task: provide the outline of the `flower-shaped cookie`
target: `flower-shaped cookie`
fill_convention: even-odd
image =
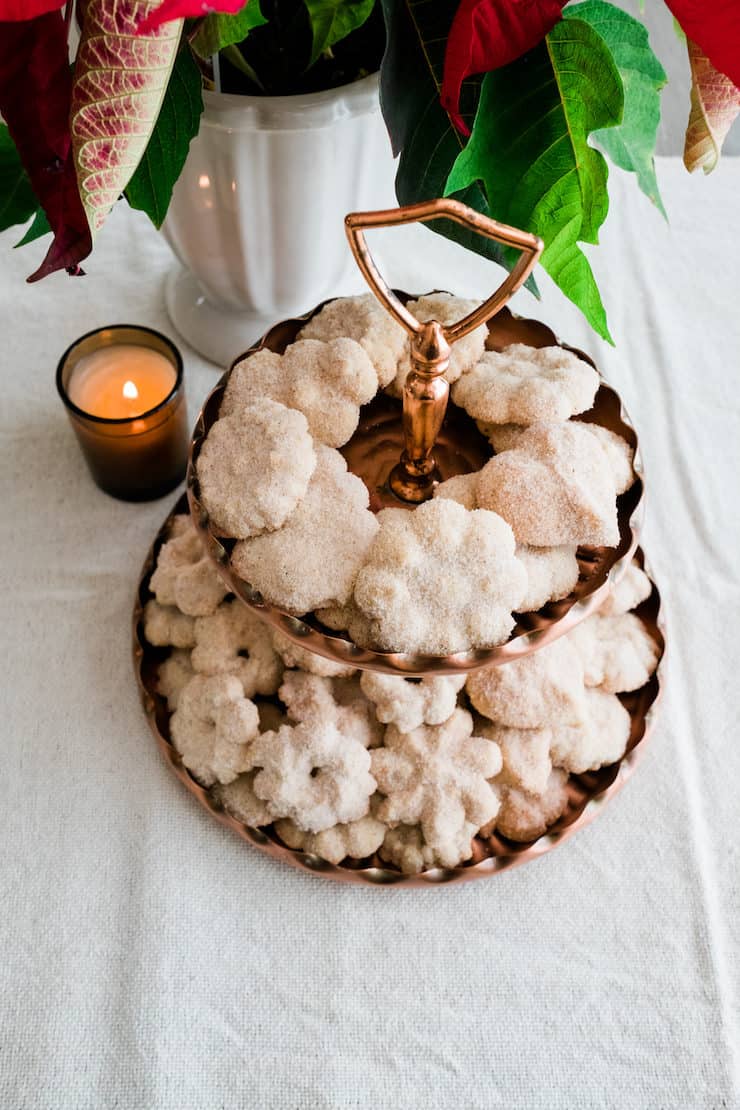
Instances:
[[[453,500],[468,510],[473,510],[479,507],[477,500],[477,472],[465,473],[467,474],[456,475],[438,484],[434,490],[434,497]]]
[[[144,607],[143,618],[144,634],[149,643],[155,646],[171,646],[177,648],[191,648],[195,641],[195,619],[184,614],[173,606],[165,606],[151,598]]]
[[[407,333],[380,304],[373,294],[369,293],[358,296],[338,298],[330,302],[304,326],[300,333],[299,338],[327,341],[341,337],[348,337],[359,343],[365,350],[376,371],[379,386],[384,387],[394,380],[397,370],[397,364],[404,351]]]
[[[617,494],[621,494],[630,488],[635,479],[633,467],[634,450],[622,436],[598,424],[585,421],[577,421],[578,427],[583,428],[596,438],[605,453]],[[522,433],[526,431],[526,427],[518,424],[496,424],[477,421],[479,430],[488,438],[497,453],[515,448]]]
[[[325,677],[347,677],[355,673],[356,668],[327,659],[308,649],[303,647],[291,640],[277,629],[273,628],[271,632],[275,649],[281,657],[286,668],[298,668],[309,673]]]
[[[337,451],[316,444],[317,464],[305,496],[295,511],[279,530],[237,543],[232,555],[232,565],[237,574],[250,583],[271,603],[296,614],[303,614],[321,607],[345,603],[349,600],[357,573],[378,530],[377,518],[370,512],[368,491],[361,480],[347,471],[346,462]]]
[[[452,500],[440,498],[426,502],[411,512],[390,507],[377,514],[381,529],[357,578],[353,598],[362,615],[369,620],[369,634],[374,645],[387,651],[416,651],[441,655],[503,643],[515,623],[510,612],[518,607],[526,588],[526,572],[514,555],[514,540],[510,527],[497,515],[479,510],[470,512]]]
[[[554,722],[575,725],[581,724],[586,718],[584,672],[578,652],[567,637],[561,637],[545,648],[505,664],[479,668],[468,675],[466,689],[471,702],[479,713],[497,723],[517,728],[543,728]]]
[[[576,775],[614,763],[624,755],[630,737],[631,721],[629,713],[615,695],[598,689],[588,689],[586,693],[587,705],[587,720],[582,727],[553,726],[550,753],[553,765]]]
[[[382,843],[387,830],[384,824],[369,814],[357,820],[346,824],[339,824],[318,833],[309,833],[295,825],[290,819],[276,821],[275,830],[278,835],[288,847],[318,856],[337,866],[344,858],[363,859],[371,857],[378,849]]]
[[[394,724],[401,732],[409,732],[424,724],[440,724],[449,719],[456,709],[458,692],[465,684],[466,676],[433,677],[417,680],[365,670],[361,675],[360,682],[362,690],[374,705],[378,720],[386,724]]]
[[[477,420],[502,424],[512,423],[526,425],[541,421],[564,421],[572,415],[591,409],[599,382],[598,373],[586,362],[573,353],[557,346],[535,348],[522,344],[513,344],[499,352],[486,351],[476,366],[454,386],[453,400]]]
[[[372,772],[385,799],[377,808],[377,817],[391,826],[403,824],[420,826],[426,845],[441,856],[458,842],[467,822],[476,829],[494,818],[498,809],[498,796],[488,781],[501,770],[501,753],[494,742],[472,735],[473,723],[470,714],[460,708],[442,725],[421,727],[404,734],[393,725],[387,729],[384,747],[372,751]]]
[[[362,691],[359,679],[351,678],[337,678],[333,679],[291,669],[284,674],[279,696],[286,708],[291,721],[298,723],[333,723],[343,733],[362,743],[365,748],[378,746],[383,740],[383,727],[376,717],[373,705]]]
[[[568,421],[563,423],[533,424],[516,439],[516,446],[493,457],[479,473],[477,487],[478,505],[496,511],[511,525],[518,543],[540,547],[575,544],[615,546],[619,539],[615,485],[607,456],[596,437],[580,422]]]
[[[526,594],[519,606],[519,612],[537,611],[548,602],[561,599],[572,593],[578,581],[579,575],[579,566],[576,556],[577,548],[572,545],[553,547],[534,547],[519,544],[516,549],[516,556],[527,570],[528,582]]]
[[[417,300],[408,302],[408,310],[421,322],[435,320],[444,325],[449,325],[457,322],[479,307],[480,302],[457,297],[448,293],[440,292],[427,294]],[[483,354],[488,333],[487,325],[483,324],[452,345],[449,363],[445,376],[449,383],[455,382],[475,366]],[[407,338],[403,355],[399,360],[395,379],[389,391],[397,395],[402,394],[407,375],[411,368],[410,342]]]
[[[228,588],[210,563],[198,534],[189,516],[180,514],[173,518],[169,540],[164,543],[159,552],[156,566],[150,581],[150,588],[161,605],[174,606],[188,616],[202,616],[213,613],[228,592]]]
[[[216,784],[211,791],[212,797],[233,817],[251,828],[258,828],[269,824],[274,820],[267,804],[255,795],[253,784],[257,771],[252,770],[241,774],[237,778],[225,785]]]
[[[314,339],[302,339],[290,345],[279,360],[257,358],[262,352],[250,356],[235,367],[231,374],[221,403],[220,416],[227,416],[242,407],[267,397],[304,414],[311,434],[319,442],[331,447],[338,447],[347,442],[357,427],[360,406],[375,397],[378,385],[376,372],[367,354],[360,344],[349,338],[337,338],[325,343]]]
[[[274,817],[290,818],[299,828],[313,833],[358,820],[368,814],[370,798],[377,787],[370,770],[370,754],[358,740],[339,731],[335,724],[312,721],[294,726],[284,725],[275,732],[261,734],[252,744],[249,751],[249,768],[259,768],[253,782],[255,794],[266,802]]]
[[[214,422],[202,447],[197,463],[201,500],[218,535],[243,539],[281,526],[303,498],[316,465],[316,457],[305,417],[302,413],[266,398],[259,398]]]
[[[634,609],[650,596],[652,589],[652,584],[648,576],[639,566],[636,562],[632,562],[617,584],[611,587],[611,591],[607,599],[600,607],[598,612],[600,616],[616,616],[624,614]]]
[[[252,766],[248,760],[249,744],[258,733],[259,721],[256,705],[245,696],[240,681],[232,675],[195,675],[181,692],[177,708],[170,720],[170,730],[173,744],[182,757],[183,763],[203,786],[212,786],[215,782],[228,783]]]
[[[540,794],[530,793],[516,787],[508,786],[502,781],[499,788],[501,793],[501,805],[495,821],[495,830],[508,839],[518,842],[529,842],[535,840],[546,832],[563,814],[568,804],[567,784],[568,774],[561,770],[553,770],[550,775],[544,792]],[[481,835],[490,835],[490,829],[481,829]]]
[[[381,858],[394,865],[405,874],[416,874],[432,868],[455,868],[471,858],[473,851],[473,839],[477,831],[474,823],[465,821],[454,834],[447,837],[442,844],[428,845],[420,826],[400,825],[387,831],[379,851]]]
[[[542,794],[546,789],[552,766],[550,752],[554,732],[549,728],[517,728],[496,724],[481,718],[475,722],[475,730],[477,734],[496,743],[501,750],[502,770],[497,780],[532,794]]]
[[[196,619],[194,635],[195,643],[190,660],[195,671],[208,675],[227,674],[236,676],[242,684],[245,695],[252,698],[255,694],[269,695],[277,691],[283,671],[282,661],[273,648],[268,628],[261,620],[239,602],[226,602],[211,616]]]
[[[597,686],[609,693],[620,693],[636,690],[645,685],[656,668],[659,656],[658,647],[639,617],[631,613],[605,617],[598,612],[580,624],[569,634],[568,638],[582,661],[586,686]]]
[[[158,668],[156,684],[156,689],[159,694],[166,698],[170,711],[174,711],[177,707],[181,692],[188,683],[195,673],[192,667],[188,650],[176,648]]]

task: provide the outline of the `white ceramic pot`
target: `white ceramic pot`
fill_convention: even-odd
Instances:
[[[379,111],[377,74],[339,88],[306,95],[260,98],[204,92],[205,107],[198,136],[193,140],[183,172],[176,185],[163,231],[184,269],[169,275],[166,304],[176,329],[197,350],[224,368],[277,320],[306,311],[324,298],[341,293],[353,263],[344,233],[343,218],[348,211],[393,206],[393,165],[389,140]]]

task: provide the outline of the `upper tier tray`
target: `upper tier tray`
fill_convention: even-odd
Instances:
[[[620,540],[616,548],[579,546],[577,556],[581,573],[574,593],[535,612],[518,615],[510,638],[501,645],[440,656],[417,653],[382,652],[358,646],[341,634],[327,629],[312,613],[297,617],[267,602],[251,584],[238,577],[231,567],[229,558],[235,542],[217,535],[200,498],[196,466],[201,447],[218,416],[223,393],[233,366],[264,347],[281,355],[307,322],[322,309],[323,303],[304,316],[281,321],[237,360],[209,395],[196,422],[191,445],[187,479],[188,502],[194,522],[203,540],[207,553],[230,588],[245,605],[300,646],[325,657],[358,668],[409,676],[463,673],[485,665],[502,664],[540,649],[576,625],[602,604],[610,587],[623,575],[637,547],[641,527],[644,488],[643,469],[635,430],[615,390],[602,380],[591,410],[574,419],[599,424],[625,438],[634,449],[635,483],[617,499]],[[381,393],[361,409],[359,425],[351,440],[341,449],[351,471],[362,479],[370,492],[370,505],[374,512],[389,505],[403,506],[388,487],[388,476],[403,450],[402,402]],[[479,469],[494,451],[465,411],[450,403],[436,444],[435,455],[442,478]],[[549,327],[536,320],[518,317],[505,307],[488,322],[487,349],[500,350],[515,342],[538,348],[556,345],[571,351],[594,367],[594,362],[584,353],[559,341]],[[420,295],[394,291],[404,304]]]

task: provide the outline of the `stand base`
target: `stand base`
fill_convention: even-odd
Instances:
[[[208,300],[196,277],[189,271],[175,269],[166,278],[165,301],[171,322],[181,337],[200,354],[217,365],[222,370],[229,368],[236,358],[262,336],[275,321],[275,314],[263,315],[217,305]]]

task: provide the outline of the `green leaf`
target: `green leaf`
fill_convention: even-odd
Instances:
[[[177,57],[157,121],[144,154],[126,190],[126,197],[130,205],[145,212],[158,229],[163,222],[171,199],[173,187],[180,174],[186,158],[191,140],[197,133],[203,107],[200,72],[189,50],[182,50]]]
[[[660,92],[667,80],[665,71],[650,47],[645,26],[621,9],[603,0],[588,0],[564,11],[564,17],[586,21],[604,40],[620,73],[624,89],[624,111],[622,123],[618,126],[593,132],[592,138],[617,167],[635,173],[640,188],[665,216],[655,172],[654,155],[657,130],[660,119]]]
[[[266,24],[267,20],[263,15],[260,8],[260,0],[249,0],[238,13],[231,15],[213,13],[206,17],[191,41],[191,45],[197,54],[203,58],[208,58],[222,49],[243,41],[254,28]]]
[[[33,220],[23,236],[15,246],[20,247],[26,245],[52,231],[43,209],[39,207],[34,214]]]
[[[34,193],[27,175],[21,163],[17,150],[6,125],[0,122],[0,231],[28,220],[39,209],[39,203]]]
[[[370,15],[376,0],[304,0],[311,24],[313,40],[311,56],[309,66],[313,65],[321,54],[362,25]]]
[[[540,46],[513,63],[486,75],[471,137],[455,164],[446,185],[448,194],[483,180],[493,217],[541,236],[546,246],[540,262],[564,293],[580,308],[593,328],[611,343],[605,312],[590,266],[577,242],[595,243],[608,210],[607,165],[603,156],[586,142],[591,132],[621,123],[624,98],[620,74],[602,37],[583,20],[567,19],[556,25]]]
[[[440,97],[446,37],[457,6],[456,0],[382,0],[387,34],[387,46],[381,69],[381,107],[395,153],[400,155],[395,184],[397,198],[401,206],[442,196],[450,172],[464,145],[464,139],[452,126],[440,102]],[[509,269],[514,264],[500,245],[447,220],[437,220],[425,225],[431,230]],[[475,179],[471,184],[460,187],[457,199],[485,215],[490,214],[485,192]],[[461,113],[471,124],[480,89],[480,81],[467,81],[462,90]],[[535,281],[531,276],[526,286],[538,296]]]

